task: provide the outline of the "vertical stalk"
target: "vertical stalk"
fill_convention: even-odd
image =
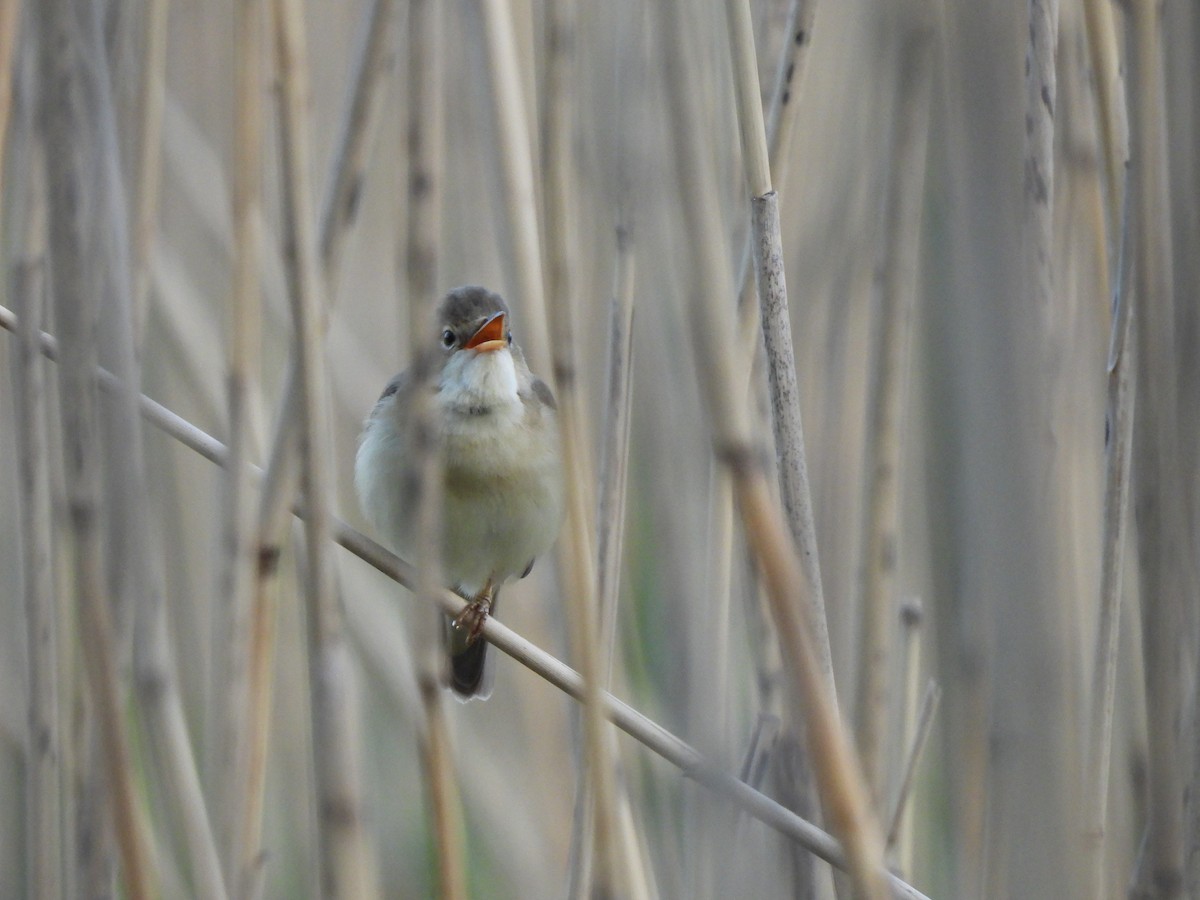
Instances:
[[[356,696],[353,665],[343,631],[330,537],[331,451],[321,327],[323,283],[313,209],[308,124],[308,65],[301,0],[275,0],[273,7],[279,70],[282,87],[280,100],[281,150],[284,176],[286,263],[290,270],[292,314],[300,400],[298,411],[302,490],[305,501],[306,606],[314,762],[316,774],[322,896],[336,899],[371,896],[371,861],[362,815],[357,752]]]
[[[1103,268],[1107,275],[1115,259],[1110,347],[1107,365],[1107,440],[1099,615],[1093,659],[1087,736],[1085,798],[1089,810],[1083,835],[1088,897],[1105,895],[1105,852],[1119,632],[1124,581],[1124,556],[1127,537],[1134,385],[1137,366],[1130,332],[1134,299],[1129,229],[1130,214],[1124,166],[1128,158],[1128,135],[1116,30],[1111,5],[1103,0],[1086,0],[1084,7],[1090,62],[1095,82],[1099,136],[1105,164],[1102,174],[1106,211],[1108,257]]]
[[[350,81],[349,100],[331,165],[331,173],[321,211],[319,236],[322,267],[334,297],[344,239],[355,220],[359,207],[371,143],[383,96],[380,86],[393,64],[390,23],[393,0],[371,0],[364,13],[361,34]]]
[[[790,532],[798,550],[809,606],[805,611],[812,628],[818,660],[836,708],[837,697],[807,468],[799,391],[784,270],[777,195],[771,178],[775,164],[782,164],[798,106],[794,96],[806,59],[815,2],[792,2],[770,112],[770,144],[760,102],[760,91],[749,4],[743,0],[727,0],[725,7],[730,36],[735,89],[747,185],[751,200],[751,224],[738,278],[741,332],[745,370],[751,377],[752,396],[759,397],[761,377],[754,377],[760,347],[764,348],[778,482]],[[795,720],[782,739],[787,766],[779,766],[781,789],[798,809],[814,808],[812,774],[801,739],[802,722]],[[810,858],[794,853],[792,863],[800,893],[812,896],[818,891]],[[751,292],[750,271],[756,291]]]
[[[727,0],[726,7],[733,58],[734,81],[748,190],[751,194],[754,268],[767,360],[780,491],[789,528],[799,553],[809,606],[805,613],[811,624],[818,660],[836,703],[831,655],[804,446],[804,438],[778,218],[778,198],[772,184],[765,125],[761,107],[757,65],[748,0]]]
[[[729,468],[745,531],[767,583],[771,609],[788,676],[790,708],[796,721],[806,721],[810,753],[827,820],[844,845],[856,889],[866,898],[886,897],[882,835],[872,810],[855,754],[840,725],[830,684],[815,645],[816,624],[810,618],[813,602],[803,570],[778,508],[773,504],[766,473],[750,440],[749,418],[738,386],[741,382],[728,336],[734,332],[732,311],[728,302],[734,288],[700,137],[701,131],[688,45],[683,34],[687,18],[682,0],[667,4],[662,19],[666,48],[667,76],[679,189],[689,230],[689,295],[695,299],[690,314],[697,359],[704,361],[697,374],[711,415],[714,448],[718,459]]]
[[[16,36],[21,32],[21,0],[0,0],[0,197],[7,196],[9,181],[6,176],[7,170],[5,163],[9,142],[6,138],[8,134],[14,98],[14,84]]]
[[[1148,773],[1148,834],[1136,885],[1147,896],[1168,899],[1183,896],[1183,789],[1178,728],[1182,713],[1183,603],[1193,593],[1195,581],[1186,545],[1187,519],[1180,469],[1173,296],[1174,292],[1171,243],[1161,19],[1162,5],[1158,0],[1136,0],[1131,6],[1130,112],[1133,166],[1131,172],[1135,293],[1133,331],[1136,336],[1136,405],[1138,420],[1133,437],[1134,493],[1139,553],[1139,579],[1143,627],[1145,688],[1149,734]]]
[[[127,205],[120,172],[117,115],[99,9],[94,6],[81,13],[81,45],[87,71],[95,76],[87,85],[88,122],[96,152],[86,176],[93,195],[88,268],[89,290],[101,297],[100,337],[116,386],[104,408],[101,433],[106,446],[105,469],[108,568],[115,595],[132,616],[133,673],[138,705],[158,779],[187,853],[193,891],[197,896],[222,900],[226,893],[179,692],[169,636],[162,548],[150,519],[151,499],[145,471],[141,421],[138,410],[141,370],[136,347],[131,281]]]
[[[438,860],[438,897],[442,900],[460,900],[469,896],[466,881],[467,871],[460,797],[452,769],[453,749],[445,716],[444,690],[437,681],[418,675],[425,717],[425,727],[422,737],[422,753],[426,770],[429,774],[426,785]]]
[[[533,372],[551,372],[550,345],[533,172],[529,125],[510,0],[480,0],[484,20],[502,173],[502,180],[508,218],[507,234],[519,301],[525,313],[522,344]]]
[[[418,510],[418,537],[415,555],[417,600],[424,608],[442,588],[440,546],[443,479],[442,450],[433,407],[433,367],[429,365],[429,346],[435,334],[443,175],[442,56],[442,4],[435,0],[414,0],[410,3],[408,28],[407,235],[403,257],[409,315],[406,325],[414,383],[411,408],[414,454],[409,462],[417,491],[414,503]],[[437,855],[439,896],[445,900],[458,900],[467,896],[465,851],[452,744],[446,722],[441,674],[444,661],[437,629],[419,627],[412,630],[424,719],[420,749],[428,791],[428,812]],[[426,613],[420,621],[435,624],[434,618]]]
[[[1111,260],[1118,252],[1118,242],[1122,240],[1121,228],[1125,181],[1123,171],[1128,159],[1128,126],[1122,87],[1120,56],[1112,4],[1106,0],[1084,0],[1084,9],[1089,61],[1095,84],[1098,126],[1104,163],[1103,176],[1109,255]]]
[[[617,232],[617,248],[615,288],[611,306],[608,384],[597,515],[598,553],[598,591],[600,615],[601,666],[606,682],[611,679],[614,658],[627,487],[631,413],[633,352],[632,330],[634,314],[635,265],[628,232],[622,228]]]
[[[45,199],[28,189],[20,193],[29,201],[28,238],[12,268],[10,285],[19,327],[13,372],[14,414],[16,422],[20,501],[28,692],[25,803],[25,829],[27,849],[27,897],[48,900],[65,895],[63,877],[63,804],[62,737],[60,729],[59,642],[56,602],[51,566],[52,557],[46,411],[46,389],[40,343],[45,291]],[[9,154],[9,165],[27,181],[41,185],[35,160],[23,160],[18,168],[14,153]],[[24,149],[32,143],[30,129],[21,138]]]
[[[769,164],[773,185],[785,186],[791,159],[788,152],[799,106],[799,98],[809,57],[817,0],[791,0],[785,27],[785,35],[772,90],[770,105],[766,115],[766,133],[769,144]],[[744,346],[744,358],[748,374],[752,371],[760,341],[760,311],[751,289],[754,271],[752,263],[753,247],[753,231],[747,237],[737,275],[740,343]]]
[[[262,862],[261,837],[271,701],[270,677],[273,658],[278,562],[297,479],[299,380],[297,355],[291,352],[279,416],[271,443],[270,456],[260,493],[254,533],[256,563],[254,573],[249,674],[249,694],[243,767],[247,774],[247,784],[241,812],[240,841],[244,853],[240,864],[243,886],[255,883]],[[349,103],[333,157],[332,172],[321,218],[320,241],[322,265],[327,286],[336,285],[341,249],[357,211],[370,142],[378,116],[380,87],[390,59],[387,39],[391,0],[372,0],[364,14],[361,40],[356,58]]]
[[[1055,0],[1028,0],[1023,103],[1023,186],[1020,211],[1016,305],[1007,317],[1009,348],[998,390],[1009,400],[1012,418],[1011,459],[1003,461],[1013,484],[992,491],[987,516],[1004,516],[1005,538],[1024,552],[1010,559],[1022,568],[1002,576],[1012,593],[1004,608],[993,612],[995,653],[1001,667],[992,684],[986,763],[989,769],[987,892],[1042,893],[1065,897],[1080,896],[1083,881],[1077,835],[1082,816],[1077,757],[1080,749],[1077,654],[1079,644],[1074,608],[1065,598],[1075,596],[1064,562],[1066,543],[1057,519],[1065,501],[1063,487],[1067,461],[1056,413],[1067,388],[1061,358],[1066,339],[1062,332],[1064,269],[1055,255],[1054,220],[1062,181],[1056,165],[1055,134],[1066,94],[1058,89],[1059,3]],[[1027,828],[1031,816],[1046,823],[1039,833]]]
[[[628,894],[630,862],[618,831],[615,748],[602,708],[603,653],[599,645],[598,603],[595,550],[592,535],[595,512],[592,465],[587,448],[583,399],[576,376],[573,319],[576,284],[576,253],[573,230],[571,150],[576,32],[574,2],[563,0],[549,9],[546,124],[546,166],[548,177],[546,195],[549,295],[553,300],[544,311],[551,340],[549,349],[558,401],[558,418],[566,496],[566,534],[559,553],[567,598],[572,650],[584,679],[585,699],[583,714],[585,793],[591,795],[591,835],[594,864],[590,895],[598,898]],[[509,56],[493,47],[494,79],[498,86],[515,79],[515,65],[495,65]],[[504,153],[507,169],[519,164],[521,181],[531,173],[528,159],[510,149]],[[536,222],[532,208],[525,213],[513,208],[513,218],[531,217],[529,239],[537,240]],[[510,128],[526,127],[522,119],[506,117],[497,94],[498,113]],[[521,139],[512,134],[500,142],[516,149]],[[523,198],[509,189],[510,208]],[[501,31],[492,24],[493,44]]]
[[[1127,535],[1135,377],[1137,368],[1135,344],[1131,338],[1133,295],[1133,265],[1128,252],[1128,208],[1127,204],[1114,298],[1110,347],[1107,365],[1108,386],[1103,539],[1099,618],[1093,659],[1086,753],[1085,801],[1088,805],[1084,836],[1084,850],[1088,881],[1087,897],[1105,896],[1105,854],[1118,650],[1124,579],[1124,552]]]
[[[911,598],[902,605],[900,615],[903,636],[905,689],[902,740],[902,746],[915,747],[921,730],[918,710],[920,683],[922,668],[921,653],[923,606],[919,598]],[[911,878],[914,849],[913,811],[911,805],[907,805],[898,815],[894,815],[888,836],[887,847],[889,853],[894,853],[899,871]]]
[[[145,39],[138,104],[139,108],[137,160],[137,176],[133,230],[133,315],[135,346],[140,350],[144,330],[151,270],[151,259],[158,216],[161,174],[162,127],[165,96],[165,74],[170,0],[148,0],[145,10]]]
[[[911,811],[910,800],[914,785],[916,771],[929,736],[942,691],[932,679],[928,684],[921,705],[919,715],[915,716],[911,730],[911,740],[907,750],[901,778],[892,807],[890,816],[887,843],[889,850],[911,840],[911,833],[906,838],[901,831],[911,831]],[[907,851],[908,858],[903,871],[911,878],[911,846]]]
[[[916,30],[901,38],[897,102],[894,123],[893,167],[886,200],[883,257],[876,301],[877,335],[871,366],[866,437],[868,508],[864,546],[864,575],[855,720],[859,751],[877,809],[881,809],[886,796],[888,747],[887,743],[892,645],[898,606],[895,595],[899,561],[901,478],[912,336],[918,296],[917,287],[924,196],[932,59],[929,33]]]
[[[82,118],[85,93],[81,43],[84,30],[72,3],[62,0],[37,5],[42,79],[41,115],[45,138],[49,207],[48,260],[54,275],[54,298],[60,335],[61,384],[64,474],[74,547],[73,590],[92,707],[99,724],[102,761],[126,890],[133,900],[149,897],[154,891],[145,827],[135,792],[127,726],[118,682],[111,607],[104,576],[102,520],[102,453],[96,387],[98,309],[88,266],[88,224],[84,220],[83,202],[90,195],[85,153],[95,151]]]
[[[264,0],[239,0],[236,9],[236,96],[233,197],[234,271],[226,318],[229,337],[227,367],[228,462],[224,471],[222,505],[223,556],[219,593],[213,604],[214,621],[210,772],[218,802],[226,882],[238,897],[246,894],[242,871],[259,853],[258,828],[245,829],[246,807],[259,796],[252,788],[251,757],[247,747],[252,679],[252,650],[262,639],[252,615],[253,579],[255,563],[254,516],[249,464],[256,420],[252,408],[257,380],[255,374],[261,335],[262,173],[265,25]]]
[[[784,41],[784,49],[777,67],[774,89],[766,120],[766,130],[770,143],[770,165],[774,183],[779,187],[785,184],[790,165],[789,148],[799,105],[798,101],[808,63],[816,12],[816,0],[792,0],[789,10]]]

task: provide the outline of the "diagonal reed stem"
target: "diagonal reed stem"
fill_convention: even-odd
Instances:
[[[699,783],[720,794],[756,818],[838,868],[848,869],[847,856],[836,839],[740,780],[709,765],[696,750],[658,724],[606,692],[602,695],[605,714],[617,727]],[[582,678],[558,659],[515,633],[491,616],[484,625],[483,636],[497,648],[578,701],[583,699]],[[227,464],[228,448],[221,442],[145,395],[141,396],[141,412],[148,422],[218,466]],[[415,569],[386,549],[343,522],[336,521],[331,535],[334,541],[388,577],[413,591],[417,583]],[[435,598],[440,609],[454,617],[465,607],[465,600],[450,591],[441,591]],[[893,895],[904,900],[922,900],[925,896],[910,885],[884,873]],[[58,343],[52,335],[41,334],[41,351],[51,359],[58,359]],[[0,327],[12,332],[18,328],[17,318],[8,309],[0,306]],[[102,390],[119,390],[119,381],[110,373],[100,368],[98,378]],[[250,467],[261,477],[266,477],[260,468]]]

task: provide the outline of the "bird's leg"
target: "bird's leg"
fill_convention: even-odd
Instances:
[[[494,582],[489,578],[483,588],[474,596],[463,610],[453,621],[455,628],[467,630],[466,646],[471,646],[478,638],[490,613],[496,589]]]

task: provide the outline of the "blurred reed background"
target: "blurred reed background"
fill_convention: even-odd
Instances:
[[[1200,734],[1197,490],[1200,486],[1200,182],[1200,11],[1182,0],[862,3],[513,0],[309,3],[299,0],[0,0],[3,296],[0,354],[0,594],[0,897],[272,897],[1181,897],[1200,893]],[[389,377],[409,363],[415,323],[447,288],[480,283],[504,293],[534,370],[556,382],[573,488],[558,551],[515,585],[485,634],[507,652],[490,701],[462,706],[427,688],[431,600],[452,611],[463,602],[417,576],[370,540],[352,489],[359,424]]]

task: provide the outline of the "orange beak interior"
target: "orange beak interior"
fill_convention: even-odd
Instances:
[[[506,315],[502,312],[494,315],[485,322],[465,344],[465,349],[471,349],[481,352],[499,350],[507,345],[505,324],[506,320]]]

